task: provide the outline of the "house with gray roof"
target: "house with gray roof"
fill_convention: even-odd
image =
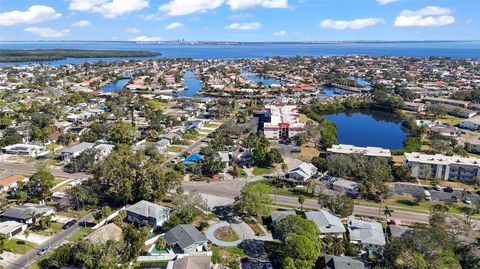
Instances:
[[[386,232],[387,235],[392,238],[399,238],[405,235],[412,233],[413,229],[409,227],[400,225],[392,225],[392,224],[387,227]]]
[[[384,232],[381,223],[377,222],[360,220],[353,217],[349,217],[348,222],[348,229],[350,238],[350,242],[358,245],[365,249],[371,248],[376,249],[382,248],[386,243]]]
[[[185,256],[169,263],[169,265],[174,264],[170,267],[167,266],[167,268],[178,269],[210,269],[211,267],[211,256]]]
[[[338,256],[326,255],[325,258],[325,269],[364,269],[365,267],[363,262],[359,261],[347,256]]]
[[[77,144],[67,148],[61,150],[61,158],[64,160],[69,160],[69,159],[78,157],[81,153],[88,149],[93,148],[95,144],[93,143],[86,142],[82,142],[82,143]]]
[[[128,222],[138,222],[140,223],[145,222],[149,224],[153,228],[159,227],[162,225],[170,218],[171,210],[170,208],[161,206],[144,200],[142,200],[133,205],[126,206],[127,218]]]
[[[330,235],[338,237],[342,237],[346,230],[343,224],[340,219],[329,212],[324,210],[319,210],[321,211],[316,211],[306,212],[305,215],[308,220],[312,220],[317,226],[321,234],[321,237],[324,237],[326,235]]]
[[[284,219],[290,215],[296,215],[296,212],[294,211],[274,211],[270,213],[272,214],[271,215],[272,225],[276,225],[274,224]]]
[[[20,222],[28,224],[32,224],[32,218],[31,218],[33,211],[37,214],[51,215],[55,213],[55,209],[53,207],[37,204],[29,203],[21,205],[17,205],[6,209],[0,216],[4,220],[11,220]]]
[[[329,182],[330,188],[336,191],[344,193],[350,196],[354,196],[354,197],[358,195],[358,189],[360,185],[359,183],[353,181],[340,178],[332,177],[331,176],[328,180]]]
[[[208,240],[204,234],[199,231],[191,224],[181,224],[171,229],[167,232],[163,236],[167,244],[167,247],[172,250],[176,253],[182,253],[187,254],[197,252],[202,252],[208,248],[207,244]]]

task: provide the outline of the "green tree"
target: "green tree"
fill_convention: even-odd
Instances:
[[[118,122],[113,126],[112,130],[108,133],[108,137],[113,143],[120,144],[133,144],[135,135],[135,129],[130,123],[121,121],[123,122]]]
[[[40,170],[34,174],[30,177],[28,182],[23,185],[20,190],[26,193],[29,199],[34,199],[43,200],[51,195],[51,189],[54,185],[55,180],[53,175],[48,171],[44,170]]]
[[[248,184],[243,187],[240,197],[236,199],[235,204],[236,209],[241,213],[253,216],[266,216],[270,215],[272,200],[269,195],[270,187],[262,182],[258,184]]]

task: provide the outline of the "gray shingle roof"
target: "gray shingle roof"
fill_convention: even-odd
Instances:
[[[175,261],[172,269],[210,269],[211,260],[211,256],[188,256],[179,259]]]
[[[346,230],[339,218],[324,210],[321,210],[317,212],[318,211],[306,212],[305,214],[307,219],[312,220],[317,226],[322,234],[335,233],[344,233],[347,231]]]
[[[82,152],[87,149],[92,148],[95,144],[93,143],[84,142],[80,143],[64,149],[60,152],[63,154],[74,154],[78,152]]]
[[[196,243],[200,243],[207,242],[206,236],[198,231],[192,224],[183,224],[175,227],[171,229],[166,233],[165,232],[164,238],[168,245],[177,244],[182,250]]]
[[[8,208],[1,215],[2,217],[7,218],[26,220],[30,219],[29,215],[33,212],[35,212],[38,214],[46,213],[52,210],[53,210],[53,208],[48,206],[36,204],[28,203],[27,203],[23,205],[19,205]]]
[[[364,244],[368,244],[380,246],[384,246],[386,244],[385,237],[381,223],[377,222],[372,222],[360,220],[350,217],[348,223],[348,228],[350,235],[350,241],[358,241]]]
[[[169,208],[165,207],[143,200],[142,200],[133,205],[127,206],[126,209],[127,212],[131,212],[145,217],[151,217],[157,219],[161,218],[163,215],[167,214],[172,210]]]
[[[326,255],[325,257],[326,269],[363,269],[365,268],[363,262],[350,258],[352,257],[344,256],[336,256]]]
[[[296,212],[294,211],[273,211],[271,214],[272,223],[274,223],[280,221],[290,215],[296,215]]]

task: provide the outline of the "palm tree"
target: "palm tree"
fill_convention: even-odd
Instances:
[[[33,211],[29,213],[28,216],[32,221],[32,225],[35,226],[38,220],[43,214],[44,213],[38,213],[35,211]]]
[[[391,217],[392,215],[393,210],[391,209],[387,206],[385,206],[384,213],[384,214],[388,220],[388,217]]]
[[[28,227],[27,227],[24,232],[25,240],[26,238],[25,243],[25,251],[27,259],[27,265],[28,263],[29,265],[29,261],[28,258],[29,260],[27,249],[28,242],[27,240],[30,234],[30,231]]]
[[[165,249],[167,244],[164,238],[163,237],[159,237],[155,244],[155,247],[159,250],[161,250]]]
[[[301,194],[298,198],[298,202],[299,202],[301,206],[301,210],[303,213],[303,205],[305,201],[305,199]]]

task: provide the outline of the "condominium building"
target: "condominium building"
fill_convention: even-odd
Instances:
[[[378,147],[358,147],[353,145],[339,144],[338,145],[334,145],[330,148],[327,149],[327,153],[328,155],[337,154],[358,154],[374,158],[384,158],[388,160],[390,160],[392,156],[390,150]]]
[[[458,156],[447,156],[439,154],[431,155],[414,152],[412,153],[404,153],[404,165],[410,167],[412,172],[412,177],[427,178],[434,178],[446,180],[462,181],[464,182],[473,183],[480,174],[480,159],[469,157],[469,158]]]
[[[293,137],[298,134],[303,132],[305,128],[305,124],[300,122],[300,116],[298,112],[297,107],[292,105],[278,104],[274,104],[272,105],[267,105],[265,108],[263,127],[264,135],[269,139],[273,139],[286,140]]]

